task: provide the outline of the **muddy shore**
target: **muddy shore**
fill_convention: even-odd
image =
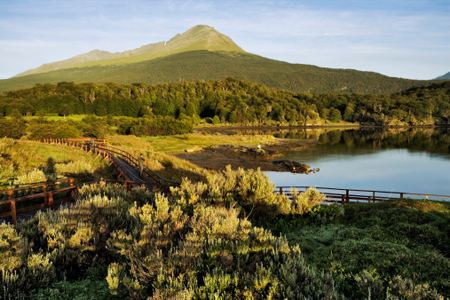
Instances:
[[[186,152],[175,155],[180,158],[191,162],[203,168],[217,171],[224,170],[228,164],[234,169],[242,168],[247,169],[255,169],[259,168],[263,171],[281,171],[297,173],[303,173],[308,172],[309,166],[296,162],[282,161],[278,159],[284,151],[302,150],[319,142],[312,140],[297,143],[288,140],[278,139],[275,143],[260,145],[262,147],[251,147],[227,145],[217,145],[194,150],[186,150]]]

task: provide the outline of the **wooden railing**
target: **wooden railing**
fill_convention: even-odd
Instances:
[[[129,191],[134,185],[134,183],[130,181],[110,180],[99,180],[86,182],[76,185],[73,184],[73,179],[68,179],[71,184],[69,186],[48,191],[33,194],[11,199],[0,201],[0,219],[11,217],[13,225],[17,223],[17,215],[20,214],[38,210],[44,208],[54,209],[56,205],[73,200],[76,192],[82,185],[98,183],[99,181],[124,184]],[[9,194],[7,195],[12,195],[11,190],[5,190],[0,192]],[[55,184],[57,182],[48,182],[47,185]],[[36,185],[28,187],[40,186]],[[61,180],[60,182],[65,180]]]
[[[381,202],[393,199],[404,199],[405,197],[412,196],[416,198],[428,199],[450,201],[450,196],[444,195],[425,194],[404,192],[386,191],[379,191],[356,189],[328,188],[329,187],[314,187],[326,196],[323,202],[327,202],[343,204],[359,202],[364,202],[368,203],[375,202]],[[289,197],[292,196],[292,190],[295,189],[300,192],[301,192],[311,187],[309,186],[278,186],[275,190],[276,193],[284,194]]]
[[[143,174],[149,182],[160,188],[165,192],[168,193],[171,186],[177,186],[178,184],[174,182],[165,179],[146,166],[144,164]],[[139,162],[138,164],[138,159],[129,153],[121,149],[107,145],[102,146],[96,146],[94,151],[104,151],[107,153],[112,154],[119,157],[124,160],[133,167],[138,168]]]
[[[137,168],[139,164],[137,158],[123,150],[109,145],[106,140],[102,140],[94,139],[94,147],[90,146],[91,138],[87,137],[87,138],[57,139],[49,139],[41,140],[41,142],[65,145],[75,147],[79,147],[85,151],[89,151],[113,162],[119,170],[119,177],[123,176],[126,180],[133,181],[140,185],[145,182],[140,182],[139,178],[130,178],[130,175],[112,158],[115,156],[124,160],[129,164]],[[165,179],[146,166],[144,165],[143,174],[149,182],[166,193],[169,193],[171,186],[176,186],[179,184]]]
[[[5,200],[9,200],[32,194],[54,190],[61,188],[64,186],[72,186],[80,180],[78,179],[72,178],[63,179],[51,182],[45,182],[29,185],[2,190],[0,190],[0,201]]]
[[[101,180],[75,185],[75,179],[71,178],[52,182],[48,182],[0,191],[0,219],[11,217],[13,225],[17,223],[17,214],[19,214],[46,208],[54,209],[54,206],[73,199],[74,192],[83,184],[95,183]],[[105,140],[94,140],[94,147],[91,146],[91,138],[79,138],[77,139],[49,139],[41,140],[41,142],[47,143],[64,145],[81,148],[82,150],[90,152],[104,159],[108,159],[115,167],[118,173],[118,178],[123,180],[105,180],[109,182],[120,182],[127,186],[128,191],[133,187],[139,186],[148,187],[147,182],[135,176],[127,170],[123,163],[117,159],[119,157],[133,167],[138,166],[138,160],[129,153],[121,149],[109,146]],[[163,190],[162,192],[169,193],[170,187],[178,185],[161,177],[146,166],[144,166],[143,173],[150,183]],[[60,183],[68,182],[69,186],[60,188]]]

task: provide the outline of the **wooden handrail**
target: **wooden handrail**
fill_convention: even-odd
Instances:
[[[59,180],[55,181],[49,182],[44,182],[31,185],[25,186],[9,189],[4,190],[0,190],[0,195],[4,194],[8,194],[8,199],[13,199],[14,197],[15,192],[25,190],[34,190],[42,187],[43,192],[44,192],[48,191],[50,187],[58,187],[61,183],[68,182],[69,186],[73,186],[76,180],[78,179],[72,178],[68,178]],[[36,193],[35,191],[33,194]],[[2,201],[1,198],[0,201]]]
[[[17,214],[29,212],[38,210],[43,208],[47,208],[54,209],[54,206],[60,204],[64,202],[72,201],[74,196],[73,192],[77,190],[82,186],[97,183],[102,181],[105,182],[120,183],[126,186],[129,191],[135,184],[131,181],[127,180],[123,181],[117,180],[106,180],[102,179],[83,183],[62,188],[55,190],[19,197],[20,198],[11,199],[0,202],[0,208],[4,208],[3,209],[3,213],[1,209],[0,210],[0,219],[11,217],[13,225],[17,223]],[[37,199],[43,199],[43,203],[19,209],[17,209],[17,204],[29,201],[36,200]],[[57,200],[53,199],[55,195],[61,194],[62,193],[66,193],[66,196],[61,199]]]
[[[378,202],[386,201],[392,199],[404,199],[405,196],[419,196],[429,200],[429,197],[440,198],[448,199],[450,202],[450,196],[446,195],[440,195],[416,193],[403,192],[389,191],[378,191],[358,189],[330,188],[328,187],[313,187],[326,196],[324,202],[335,202],[343,204],[357,201]],[[276,193],[285,194],[288,196],[291,196],[291,189],[305,190],[311,187],[309,186],[278,186],[275,190]],[[392,196],[394,195],[398,195],[398,197]]]

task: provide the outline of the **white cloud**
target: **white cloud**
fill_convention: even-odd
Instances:
[[[155,1],[134,0],[125,2],[116,0],[82,0],[78,1],[52,0],[35,1],[25,0],[6,4],[0,14],[0,78],[5,78],[47,62],[63,59],[95,49],[100,49],[115,52],[136,48],[142,45],[166,40],[198,24],[210,24],[220,32],[229,36],[245,50],[259,55],[295,63],[315,64],[325,67],[351,68],[376,71],[391,76],[428,79],[450,72],[450,25],[448,21],[449,5],[444,2],[437,6],[439,1],[379,1],[373,2],[349,0],[336,2],[328,0],[308,1],[182,1],[177,0]]]

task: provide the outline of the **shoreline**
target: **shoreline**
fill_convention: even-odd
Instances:
[[[280,157],[284,151],[288,151],[301,150],[320,143],[314,140],[309,140],[300,142],[287,139],[281,139],[277,138],[275,142],[261,145],[262,148],[231,145],[216,145],[207,147],[203,147],[197,150],[188,151],[181,153],[173,154],[178,158],[186,160],[198,166],[209,170],[222,171],[229,164],[234,171],[239,168],[250,169],[265,171],[273,171],[284,172],[303,173],[308,172],[309,166],[297,163],[274,163],[278,157]]]

